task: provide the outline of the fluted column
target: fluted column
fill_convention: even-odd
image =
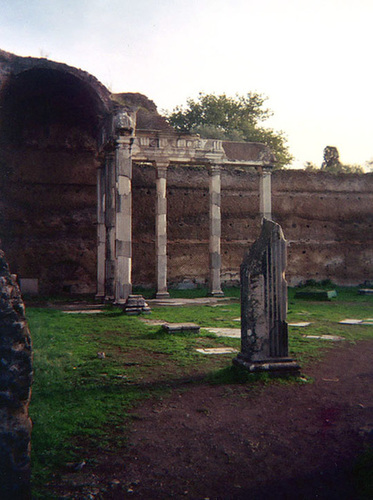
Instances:
[[[221,214],[221,170],[219,165],[211,165],[209,168],[209,225],[210,229],[209,244],[209,272],[210,276],[209,285],[209,291],[211,296],[222,296],[224,295],[221,289]]]
[[[167,174],[168,162],[156,162],[156,190],[157,194],[156,203],[156,266],[157,288],[156,298],[168,298],[169,294],[167,288]]]
[[[105,247],[105,300],[110,301],[114,300],[115,257],[115,153],[113,149],[105,152],[104,170],[105,184],[105,239],[106,243]]]
[[[115,274],[115,303],[124,303],[128,297],[132,292],[132,160],[131,151],[132,137],[123,135],[117,138],[117,142],[115,158],[116,176],[116,212],[115,216],[116,224],[115,255],[116,259]]]
[[[260,211],[261,217],[271,220],[272,218],[271,190],[271,175],[272,173],[270,168],[261,168],[260,171]]]
[[[105,213],[105,167],[103,163],[97,170],[97,283],[96,298],[102,300],[105,296],[105,264],[106,242]]]

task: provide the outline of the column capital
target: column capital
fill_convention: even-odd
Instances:
[[[264,176],[271,175],[273,170],[273,167],[271,166],[260,166],[255,168],[260,175]]]
[[[158,161],[154,162],[155,167],[156,171],[156,177],[157,179],[162,178],[166,178],[167,176],[167,171],[170,163],[167,161],[161,160],[163,161]]]
[[[221,172],[221,168],[223,167],[219,164],[210,164],[209,163],[208,168],[209,175],[219,175]]]
[[[125,148],[127,148],[131,147],[134,141],[134,136],[118,135],[115,140],[115,145],[116,149]]]

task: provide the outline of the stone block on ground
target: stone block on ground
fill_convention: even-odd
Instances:
[[[169,333],[184,332],[195,333],[199,333],[200,331],[200,326],[196,324],[192,323],[166,323],[162,325],[163,329],[167,331]]]
[[[303,335],[304,338],[321,340],[332,341],[340,341],[345,340],[343,337],[334,335]]]
[[[129,295],[127,300],[123,307],[124,313],[128,315],[138,315],[142,313],[148,313],[152,312],[150,308],[142,295]]]
[[[241,330],[238,328],[207,328],[208,331],[213,333],[219,337],[241,338]]]
[[[234,348],[224,347],[222,348],[200,348],[196,349],[196,351],[202,354],[211,355],[218,355],[234,353],[238,352],[238,350]]]
[[[295,293],[295,298],[299,298],[309,300],[328,301],[332,299],[333,298],[337,297],[337,294],[336,290],[319,290],[315,289],[313,290],[300,290]]]

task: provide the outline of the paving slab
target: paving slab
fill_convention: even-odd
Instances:
[[[237,328],[207,328],[208,331],[211,332],[220,337],[222,337],[241,338],[241,329]]]
[[[229,354],[238,352],[238,350],[233,348],[198,348],[200,349],[196,349],[196,351],[202,354],[209,355],[214,355],[214,354],[218,355],[225,354]]]
[[[297,323],[288,323],[288,326],[295,327],[306,327],[311,325],[311,322],[299,322]]]
[[[63,313],[68,314],[98,314],[103,312],[102,310],[98,309],[86,309],[84,310],[76,310],[62,311]]]
[[[326,340],[329,341],[340,341],[344,340],[344,338],[340,336],[328,335],[318,335],[320,336],[314,335],[305,335],[302,337],[310,339]]]
[[[355,319],[347,319],[340,321],[339,324],[340,324],[352,325],[361,324],[363,320]]]

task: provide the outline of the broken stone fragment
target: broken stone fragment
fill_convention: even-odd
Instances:
[[[3,252],[0,249],[0,499],[5,500],[22,500],[31,498],[30,481],[30,467],[31,421],[28,414],[28,408],[30,399],[32,378],[32,352],[31,339],[25,315],[25,309],[17,283],[11,274]]]
[[[286,321],[287,309],[287,284],[285,279],[286,257],[286,244],[281,227],[277,224],[270,220],[264,218],[261,233],[258,239],[246,254],[241,265],[240,273],[241,277],[241,351],[233,361],[233,363],[251,371],[266,371],[295,373],[299,371],[299,366],[295,361],[288,357],[288,326]]]

